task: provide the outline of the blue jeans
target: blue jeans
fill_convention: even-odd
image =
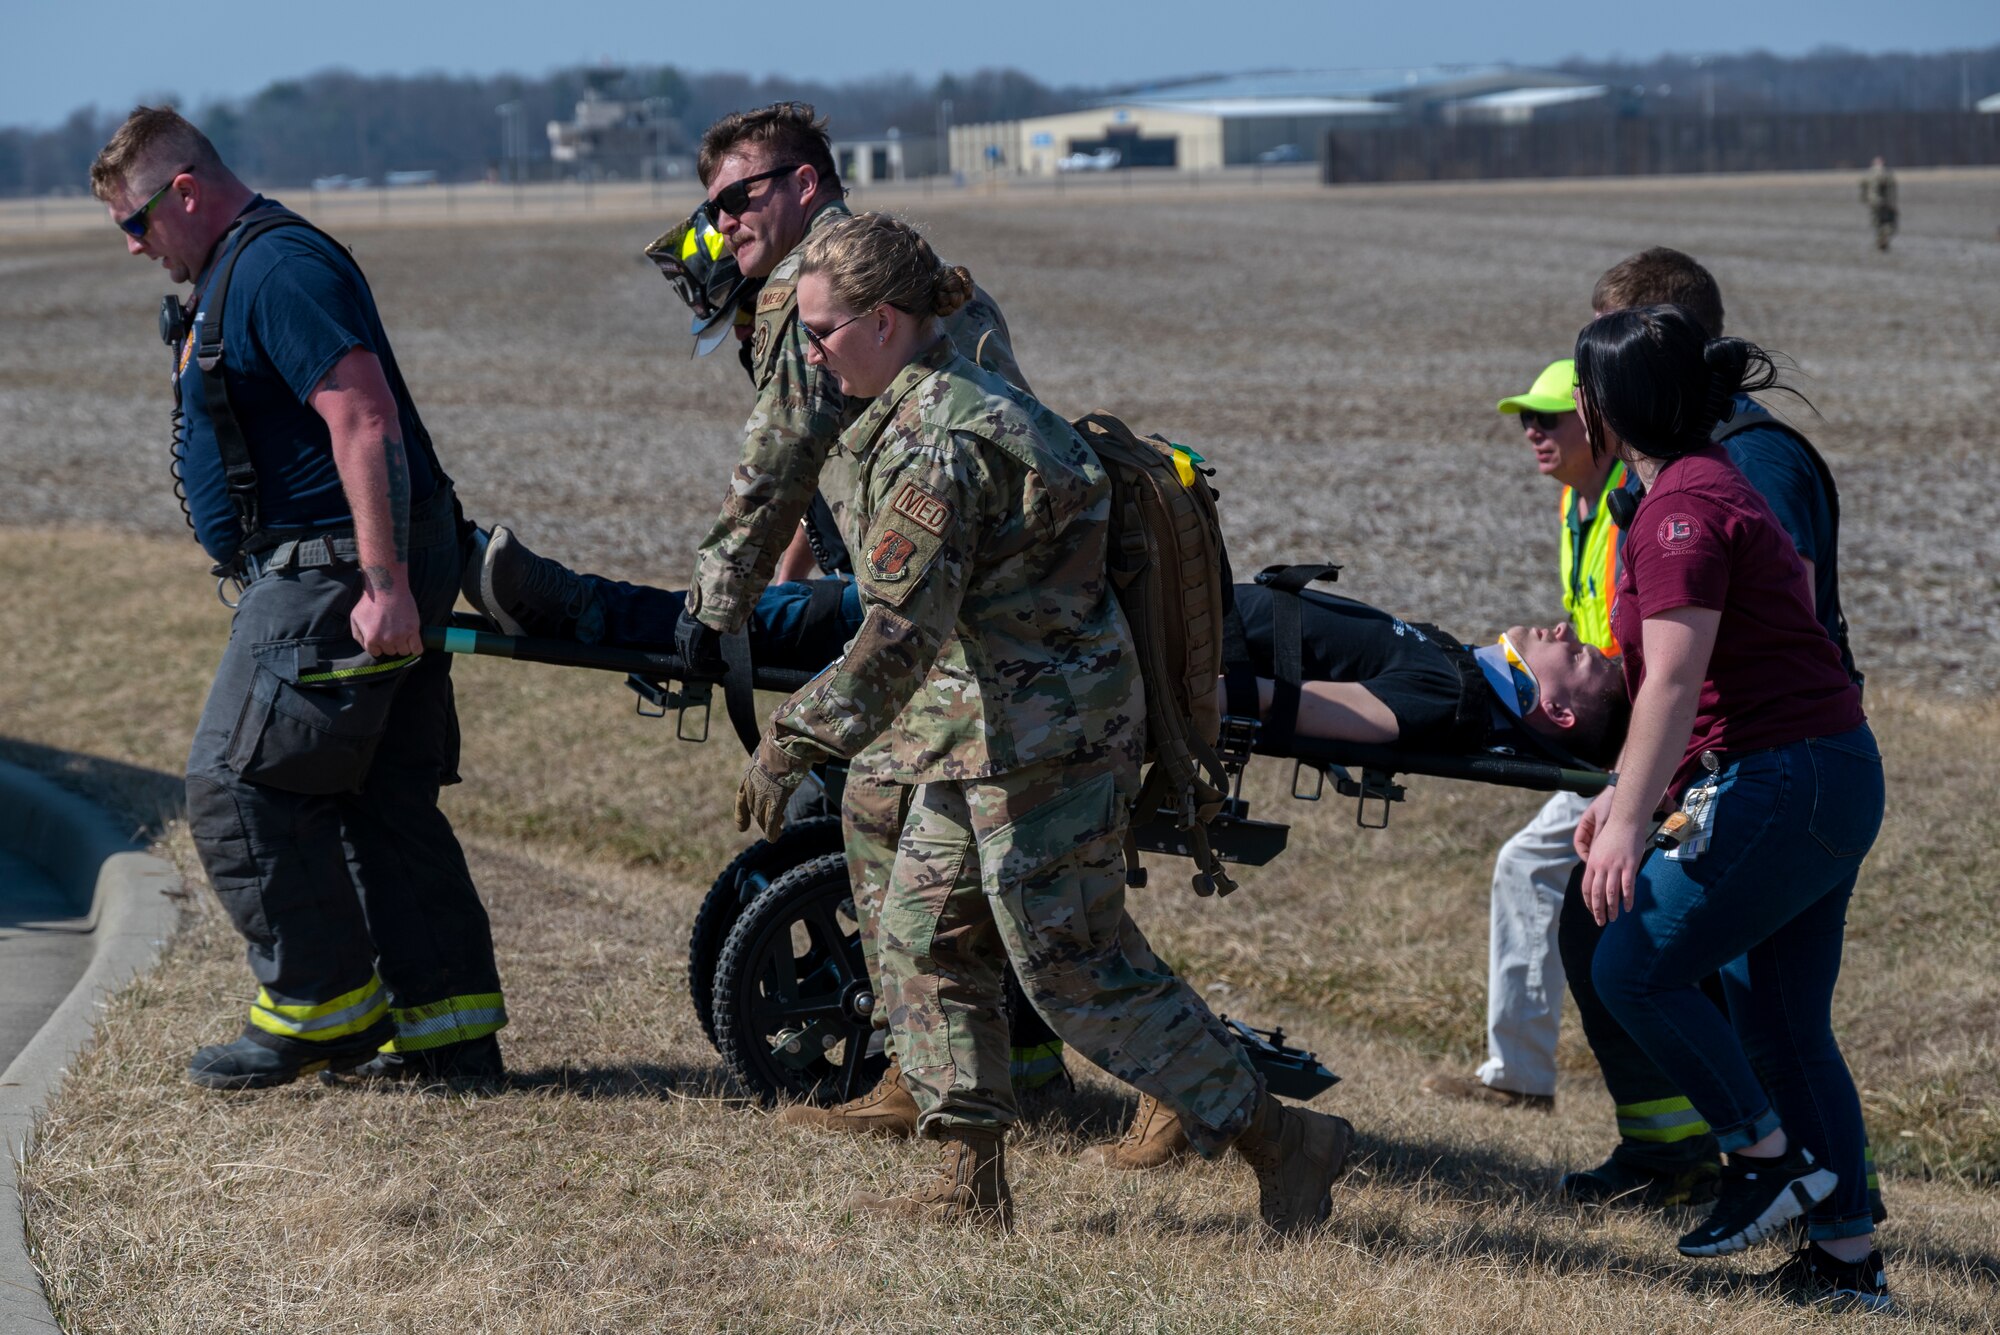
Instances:
[[[826,580],[771,584],[758,599],[746,627],[753,657],[758,663],[818,671],[835,660],[863,620],[858,592],[852,581],[844,581],[837,607],[830,602],[813,607],[813,588]],[[684,592],[585,576],[602,616],[579,618],[578,638],[584,642],[619,647],[671,652],[685,596]]]
[[[1741,755],[1714,776],[1717,793],[1711,844],[1693,863],[1650,856],[1637,878],[1634,909],[1608,926],[1592,960],[1592,979],[1605,1005],[1711,1125],[1723,1150],[1734,1152],[1780,1127],[1841,1178],[1836,1191],[1807,1215],[1813,1238],[1859,1237],[1872,1231],[1865,1161],[1865,1136],[1857,1093],[1831,1030],[1830,1007],[1842,950],[1846,910],[1861,863],[1880,827],[1885,802],[1881,760],[1872,734],[1865,725],[1851,732]],[[1699,979],[1720,969],[1729,1005],[1727,1019],[1698,987]]]

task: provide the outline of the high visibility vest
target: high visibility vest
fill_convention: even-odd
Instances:
[[[1618,527],[1611,517],[1606,500],[1611,491],[1623,485],[1627,473],[1621,461],[1612,467],[1586,527],[1578,522],[1573,488],[1564,486],[1561,496],[1560,566],[1564,605],[1579,639],[1614,657],[1621,652],[1611,626],[1611,611],[1617,588]]]

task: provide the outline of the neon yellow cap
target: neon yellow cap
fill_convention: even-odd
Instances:
[[[1525,409],[1537,412],[1567,412],[1576,410],[1574,360],[1563,359],[1552,363],[1538,376],[1527,393],[1502,399],[1496,405],[1501,414],[1516,414]]]

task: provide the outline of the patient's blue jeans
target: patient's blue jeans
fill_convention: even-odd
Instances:
[[[1607,927],[1592,963],[1592,980],[1607,1007],[1710,1124],[1725,1152],[1752,1144],[1778,1126],[1841,1177],[1836,1192],[1807,1215],[1812,1238],[1854,1237],[1872,1232],[1860,1102],[1830,1027],[1830,1005],[1841,959],[1846,909],[1864,856],[1879,831],[1885,801],[1881,762],[1872,733],[1864,726],[1851,732],[1736,756],[1713,778],[1718,787],[1711,844],[1693,863],[1649,856],[1636,880],[1635,907]],[[1697,983],[1719,968],[1730,1006],[1726,1019]]]
[[[753,659],[765,664],[818,670],[835,660],[862,620],[857,586],[847,580],[837,607],[817,616],[809,614],[814,581],[771,584],[758,599],[746,629]],[[595,635],[578,634],[588,642],[617,647],[670,652],[674,649],[674,631],[684,603],[685,593],[587,576],[590,588],[604,615]]]

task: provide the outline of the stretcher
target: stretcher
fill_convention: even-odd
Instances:
[[[861,949],[838,815],[844,771],[829,768],[816,773],[778,840],[758,840],[736,856],[715,880],[696,915],[689,946],[689,993],[698,1020],[736,1078],[759,1099],[799,1098],[824,1103],[849,1100],[871,1088],[886,1063]],[[1405,797],[1404,776],[1437,777],[1533,790],[1595,794],[1612,776],[1572,758],[1544,752],[1527,734],[1469,752],[1444,754],[1308,737],[1237,718],[1226,719],[1221,751],[1232,788],[1222,811],[1208,828],[1211,844],[1226,863],[1265,866],[1285,851],[1290,826],[1250,817],[1241,777],[1255,754],[1293,762],[1293,798],[1317,803],[1328,788],[1357,802],[1357,823],[1366,828],[1386,827],[1390,808]],[[687,741],[706,741],[715,693],[720,690],[731,725],[748,750],[758,741],[755,691],[795,692],[824,669],[753,663],[743,636],[726,637],[722,652],[729,671],[721,682],[690,681],[675,654],[501,634],[481,617],[458,613],[449,625],[423,631],[426,650],[623,674],[642,716],[675,719],[675,735]],[[1225,1016],[1275,1093],[1307,1099],[1339,1079],[1311,1053],[1288,1044],[1282,1031],[1264,1031]],[[1135,824],[1134,841],[1145,852],[1189,856],[1185,835],[1165,813]],[[1010,1012],[1019,1016],[1028,1008],[1009,972]]]

